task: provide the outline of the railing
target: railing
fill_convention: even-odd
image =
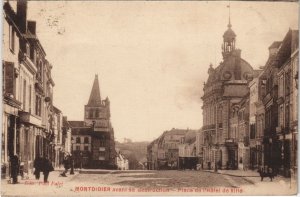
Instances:
[[[210,124],[212,125],[207,125],[203,126],[202,130],[203,129],[204,130],[211,129],[215,129],[216,128],[215,124]]]

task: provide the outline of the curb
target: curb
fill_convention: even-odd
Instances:
[[[242,175],[236,175],[222,172],[216,171],[218,172],[205,170],[203,171],[206,172],[218,174],[226,175],[236,177],[261,177],[259,175],[255,176],[256,175],[248,175],[250,176]]]

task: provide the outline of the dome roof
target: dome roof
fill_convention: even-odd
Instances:
[[[231,30],[231,25],[229,22],[228,27],[228,28],[223,35],[224,41],[227,42],[231,42],[234,38],[235,40],[236,35],[232,29]]]

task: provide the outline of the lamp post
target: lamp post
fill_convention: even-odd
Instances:
[[[82,158],[83,160],[82,155],[83,155],[81,151],[80,153],[80,169],[82,169]]]
[[[70,174],[73,175],[74,175],[74,161],[73,157],[74,153],[73,149],[73,145],[75,142],[75,141],[73,138],[71,141],[71,158],[70,156],[71,164],[71,169]]]

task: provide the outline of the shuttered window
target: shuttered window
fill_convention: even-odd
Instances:
[[[4,84],[3,88],[3,92],[6,94],[8,94],[14,97],[15,95],[15,74],[14,63],[10,62],[4,62],[3,67],[3,73],[4,79],[3,84]]]

